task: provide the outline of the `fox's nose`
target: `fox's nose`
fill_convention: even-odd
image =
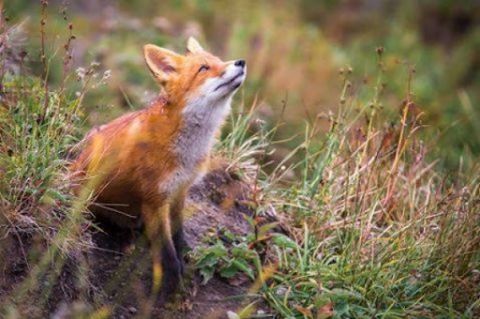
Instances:
[[[245,60],[236,60],[234,64],[236,66],[242,67],[242,69],[245,65]]]

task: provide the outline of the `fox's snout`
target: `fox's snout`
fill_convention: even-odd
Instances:
[[[236,60],[233,62],[228,64],[224,71],[218,79],[215,79],[215,86],[212,93],[216,93],[218,92],[227,94],[233,92],[240,87],[245,79],[246,75],[246,64],[245,60]],[[204,91],[208,93],[209,87],[208,83],[205,87]]]
[[[234,64],[235,66],[244,68],[246,65],[246,64],[245,60],[236,60]]]

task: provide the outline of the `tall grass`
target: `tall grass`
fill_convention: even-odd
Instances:
[[[371,318],[420,317],[474,317],[478,310],[478,271],[480,252],[478,235],[480,231],[478,171],[467,178],[451,184],[435,172],[433,164],[424,161],[425,150],[412,134],[413,128],[409,128],[404,141],[395,141],[393,149],[383,148],[386,132],[371,125],[369,133],[358,140],[358,126],[346,126],[345,122],[338,124],[326,137],[325,146],[318,158],[306,157],[301,181],[282,190],[276,189],[267,201],[276,202],[277,211],[283,211],[282,215],[290,220],[290,232],[295,240],[280,240],[272,247],[273,261],[279,264],[273,281],[264,290],[266,300],[285,317],[302,317],[308,312],[312,318],[328,304],[333,305],[335,317]],[[399,144],[404,144],[401,154],[395,152]]]
[[[18,27],[2,29],[0,36],[4,50],[0,60],[0,173],[0,235],[2,239],[0,246],[2,257],[1,267],[6,274],[16,273],[19,278],[1,278],[2,289],[8,289],[9,295],[4,294],[0,300],[0,315],[11,318],[19,318],[23,316],[40,317],[47,315],[50,300],[58,291],[60,284],[65,295],[69,294],[62,285],[60,276],[70,264],[73,285],[67,289],[79,289],[83,294],[88,288],[85,260],[83,253],[92,245],[89,232],[84,231],[92,226],[86,218],[85,211],[91,192],[82,192],[78,198],[72,194],[72,181],[68,174],[68,166],[75,144],[79,142],[82,119],[81,106],[84,96],[94,77],[94,66],[90,67],[76,79],[66,82],[70,86],[68,90],[63,87],[51,89],[46,83],[49,78],[39,78],[27,73],[23,60],[16,58],[17,51],[22,52],[22,48],[13,47],[17,38],[11,31],[20,32]],[[36,302],[23,307],[32,297]],[[44,74],[48,75],[48,63],[46,61]]]
[[[275,265],[275,272],[258,293],[281,318],[293,318],[471,318],[478,316],[480,309],[479,271],[480,263],[480,201],[480,172],[477,166],[452,176],[440,173],[437,162],[428,160],[429,149],[419,136],[422,128],[409,83],[405,83],[406,96],[398,102],[402,110],[392,118],[382,112],[382,81],[389,79],[381,67],[381,52],[380,48],[378,80],[373,86],[361,88],[371,97],[366,100],[358,95],[360,88],[353,86],[349,79],[349,72],[344,73],[344,92],[339,99],[339,113],[329,117],[330,129],[321,139],[315,123],[305,125],[304,140],[269,174],[256,174],[255,190],[261,190],[256,203],[257,216],[267,216],[273,212],[287,233],[271,233],[260,251],[267,250],[265,265]],[[253,123],[248,116],[233,120],[233,129],[223,144],[233,157],[234,161],[250,151],[256,154],[270,144],[268,132],[253,134],[251,128]],[[257,247],[255,236],[242,239],[231,247],[232,253],[246,242],[252,247]],[[288,170],[295,171],[298,178],[291,182],[281,178],[281,173]],[[409,79],[414,75],[411,69],[407,69]],[[256,139],[267,141],[255,144]],[[259,269],[253,263],[251,269]]]

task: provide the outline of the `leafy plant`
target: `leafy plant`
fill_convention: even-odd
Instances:
[[[216,239],[208,243],[208,246],[200,246],[193,252],[193,256],[196,261],[195,266],[203,278],[203,284],[206,284],[217,272],[220,277],[228,279],[240,274],[245,274],[251,281],[255,280],[255,271],[252,265],[260,265],[259,257],[256,251],[249,248],[248,242],[246,237],[236,236],[227,229],[219,233],[222,239]]]

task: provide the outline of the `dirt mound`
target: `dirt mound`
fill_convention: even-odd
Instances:
[[[93,249],[88,259],[93,271],[93,284],[115,308],[114,314],[119,318],[128,318],[139,313],[151,311],[153,317],[174,318],[223,318],[227,310],[236,310],[240,305],[241,299],[229,298],[244,293],[244,288],[231,286],[218,278],[214,278],[205,286],[200,286],[200,279],[193,271],[191,264],[187,263],[187,274],[184,284],[184,291],[181,296],[177,296],[176,301],[165,306],[153,305],[151,309],[141,309],[147,305],[146,297],[150,288],[150,260],[146,242],[140,232],[130,234],[126,231],[110,226],[104,234],[100,232],[92,236],[98,249]],[[185,210],[185,235],[188,247],[191,249],[201,244],[202,239],[206,233],[210,234],[220,228],[225,228],[236,234],[245,234],[248,230],[248,224],[243,216],[249,210],[240,204],[248,194],[248,188],[237,179],[223,170],[219,169],[207,175],[199,184],[191,188]],[[132,286],[135,291],[132,295]]]
[[[48,315],[57,319],[75,317],[103,306],[105,311],[112,311],[114,318],[150,317],[159,318],[225,318],[228,310],[235,311],[244,303],[242,296],[247,287],[233,286],[219,278],[215,277],[205,285],[201,285],[199,276],[193,269],[192,261],[187,260],[187,269],[182,292],[165,305],[161,305],[149,296],[151,285],[151,263],[147,243],[141,230],[124,230],[104,222],[99,224],[102,231],[92,230],[93,248],[89,250],[86,257],[88,273],[82,283],[82,276],[77,279],[78,271],[75,267],[76,260],[66,261],[50,296],[41,309],[32,310],[29,306],[17,304],[20,313],[33,317]],[[211,172],[199,183],[190,190],[185,209],[185,235],[189,250],[203,244],[202,239],[207,235],[212,236],[220,229],[227,229],[235,234],[246,234],[250,229],[244,216],[250,213],[248,208],[242,204],[248,198],[249,188],[237,178],[223,169],[218,169]],[[0,287],[0,296],[2,304],[9,299],[8,294],[20,285],[26,276],[26,270],[20,250],[14,248],[15,253],[6,254],[3,265],[3,276]],[[83,292],[78,286],[87,287]]]

